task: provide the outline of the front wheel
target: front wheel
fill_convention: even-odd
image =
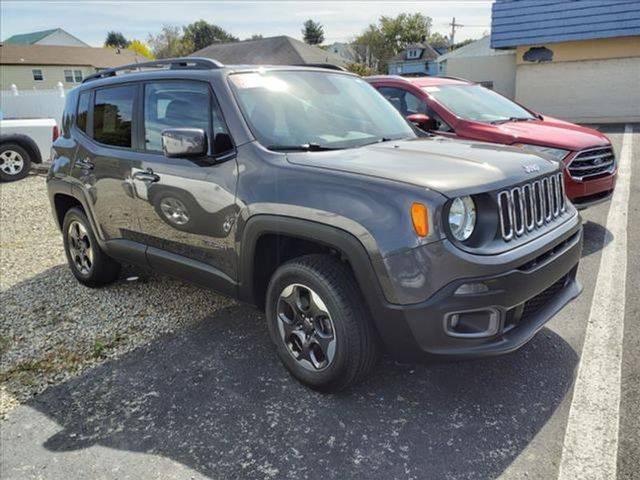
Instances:
[[[368,312],[354,278],[347,266],[335,258],[328,255],[309,255],[292,260],[284,264],[276,270],[268,286],[266,312],[270,336],[276,347],[279,358],[288,370],[302,383],[317,390],[328,392],[340,391],[362,380],[371,370],[377,361],[380,349],[376,333],[368,316]]]

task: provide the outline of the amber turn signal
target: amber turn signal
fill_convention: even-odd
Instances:
[[[413,203],[411,207],[411,215],[413,226],[415,231],[418,236],[423,237],[427,236],[429,232],[428,218],[426,206],[420,203]]]

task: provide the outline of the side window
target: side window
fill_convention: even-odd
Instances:
[[[68,69],[65,69],[64,72],[64,81],[67,83],[73,83],[74,81],[73,74],[72,70]]]
[[[211,95],[208,85],[200,82],[178,81],[169,82],[153,82],[145,85],[144,104],[144,130],[146,150],[162,152],[162,142],[161,135],[163,130],[174,128],[195,128],[202,129],[207,135],[213,154],[221,153],[229,143],[217,141],[221,134],[227,135],[227,130],[219,108],[212,101]]]
[[[449,124],[444,121],[440,115],[436,112],[431,107],[427,106],[426,113],[434,122],[434,126],[433,130],[444,132],[454,132],[453,128]]]
[[[420,99],[415,95],[405,90],[405,105],[406,103],[407,114],[418,113],[426,113],[426,103]]]
[[[389,87],[381,87],[379,90],[391,104],[405,116],[415,113],[425,113],[426,109],[426,103],[413,94],[401,88]]]
[[[32,69],[32,76],[34,81],[43,81],[44,79],[44,77],[42,69]]]
[[[95,90],[95,95],[93,121],[93,138],[98,142],[103,144],[121,147],[131,148],[132,142],[132,118],[134,98],[136,87],[131,85],[114,87]]]
[[[86,133],[87,131],[88,113],[89,109],[90,91],[86,91],[81,93],[79,97],[76,118],[76,124],[79,129]]]
[[[404,114],[404,91],[400,89],[392,87],[380,87],[379,92],[400,112]]]

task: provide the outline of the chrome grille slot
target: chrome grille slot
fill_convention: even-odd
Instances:
[[[566,210],[566,203],[563,174],[558,173],[548,177],[506,190],[500,191],[497,195],[498,206],[500,221],[500,232],[503,239],[507,241],[539,228],[548,223],[552,222]]]
[[[533,190],[531,184],[527,184],[522,187],[522,192],[524,204],[524,208],[525,224],[528,231],[532,230],[535,225],[535,206],[533,196]]]
[[[525,224],[524,215],[524,204],[521,189],[518,187],[511,189],[511,197],[513,204],[513,223],[515,232],[518,236],[524,233]]]
[[[590,177],[611,173],[615,168],[615,155],[612,147],[599,147],[578,152],[570,162],[567,167],[571,176],[575,179],[580,181]]]
[[[549,178],[544,178],[541,183],[542,183],[543,207],[544,213],[544,217],[547,222],[552,218],[551,201],[551,197],[549,185]]]

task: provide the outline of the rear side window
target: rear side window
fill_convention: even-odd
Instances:
[[[122,147],[131,148],[132,144],[132,117],[135,91],[137,87],[130,85],[115,87],[96,90],[95,95],[93,119],[93,138],[98,142],[107,145]]]
[[[86,133],[87,129],[88,114],[89,108],[90,93],[91,92],[87,91],[80,94],[78,104],[76,119],[76,124],[79,129]]]

